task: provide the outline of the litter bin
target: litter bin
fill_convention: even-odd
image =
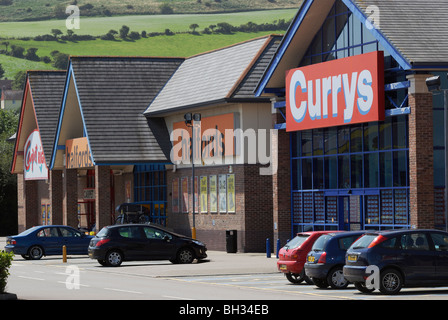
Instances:
[[[237,230],[226,230],[226,249],[227,253],[236,253],[237,251]]]

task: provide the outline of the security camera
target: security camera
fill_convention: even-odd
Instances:
[[[426,79],[426,84],[428,88],[429,91],[439,91],[441,83],[440,76],[434,76]]]

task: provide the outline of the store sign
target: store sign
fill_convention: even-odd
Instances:
[[[194,129],[194,159],[214,157],[230,156],[235,154],[234,141],[235,117],[234,113],[220,115],[202,118],[200,122],[195,122]],[[184,121],[173,123],[173,161],[185,161],[190,159],[192,131],[191,127],[187,127]]]
[[[292,131],[305,130],[309,129],[384,120],[385,113],[384,108],[384,60],[383,51],[374,52],[312,65],[288,71],[286,77],[286,131]]]
[[[24,180],[43,180],[48,179],[48,169],[46,165],[45,157],[42,146],[40,134],[38,130],[34,130],[29,136],[25,142],[24,155]]]
[[[93,164],[90,150],[86,136],[82,138],[79,138],[66,141],[66,169],[80,168],[84,168],[93,167]]]

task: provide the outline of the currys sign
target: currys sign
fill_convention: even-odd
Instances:
[[[24,180],[41,180],[48,179],[48,169],[46,164],[45,157],[42,146],[40,135],[38,130],[34,130],[29,136],[25,142],[24,155]]]
[[[294,131],[374,121],[383,121],[385,116],[384,105],[384,58],[382,50],[370,53],[345,58],[294,69],[288,71],[286,77],[286,131]]]

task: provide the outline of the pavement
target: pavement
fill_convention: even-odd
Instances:
[[[86,256],[68,256],[67,264],[74,264],[81,268],[94,268],[98,271],[119,274],[132,274],[141,276],[158,277],[176,277],[222,275],[251,274],[259,274],[278,273],[276,256],[272,253],[271,258],[267,258],[266,253],[230,253],[219,251],[209,251],[207,253],[208,257],[200,262],[196,261],[191,264],[173,264],[168,261],[146,261],[124,262],[119,268],[109,268],[100,266],[97,261],[91,259]],[[14,261],[22,261],[28,263],[38,264],[65,265],[62,261],[62,256],[48,256],[36,261],[25,261],[21,256],[16,255]],[[0,250],[3,250],[6,243],[5,237],[0,237]]]

